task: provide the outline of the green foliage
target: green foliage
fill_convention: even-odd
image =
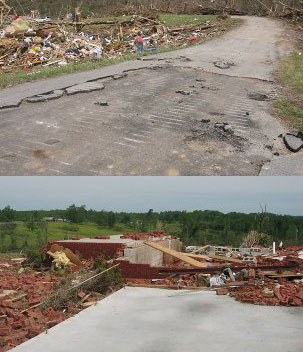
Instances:
[[[100,272],[108,268],[108,265],[105,258],[101,256],[100,256],[96,258],[95,257],[93,268],[95,270],[100,270]]]
[[[2,221],[9,222],[14,221],[15,217],[15,211],[8,205],[2,210],[0,210],[0,221]]]
[[[35,231],[30,231],[27,226],[28,219],[34,215],[35,211],[14,211],[15,222],[0,222],[0,239],[1,251],[16,251],[25,248],[35,249],[44,245],[48,241],[67,239],[71,237],[80,237],[111,235],[129,232],[154,231],[161,228],[170,234],[180,237],[185,245],[205,245],[207,244],[240,246],[243,237],[251,231],[256,231],[268,234],[272,240],[278,242],[282,241],[287,245],[298,245],[303,244],[303,216],[282,216],[268,213],[264,214],[260,213],[244,214],[235,212],[226,214],[216,211],[195,211],[191,212],[179,211],[168,211],[157,213],[150,209],[143,213],[116,213],[104,211],[85,210],[85,207],[78,207],[74,205],[73,209],[83,208],[81,218],[84,222],[75,224],[71,223],[66,223],[35,221]],[[51,217],[65,218],[71,207],[66,210],[37,211],[36,218]]]
[[[303,131],[303,106],[299,105],[299,103],[290,101],[285,99],[278,99],[275,103],[276,108],[280,111],[280,115],[281,114],[290,120],[291,124],[300,130]]]
[[[36,224],[35,219],[33,215],[32,213],[28,219],[25,224],[28,229],[33,232],[36,228]]]
[[[77,208],[75,204],[72,204],[66,211],[66,217],[70,222],[75,223],[81,223],[85,221],[86,217],[86,210],[84,205],[78,207]]]
[[[250,248],[259,245],[266,247],[270,246],[272,239],[269,235],[264,233],[260,233],[256,231],[250,231],[248,235],[244,237],[242,242],[241,246],[245,248]]]
[[[41,253],[37,250],[28,250],[26,253],[27,260],[29,264],[30,264],[35,268],[39,268],[42,266],[44,258],[42,253]]]
[[[113,228],[116,222],[116,218],[115,213],[111,211],[111,212],[108,213],[107,218],[108,226],[111,230]]]
[[[297,92],[301,94],[303,94],[303,55],[298,53],[294,53],[294,54],[289,55],[286,59],[282,61],[281,66],[281,73],[283,82],[291,87]]]
[[[8,236],[10,239],[10,248],[11,250],[15,250],[17,249],[16,230],[17,225],[15,223],[9,222],[7,223],[0,223],[0,233],[1,249],[2,251],[5,250],[5,240]]]
[[[262,233],[260,236],[259,242],[261,246],[268,247],[271,245],[271,237],[267,234]]]
[[[280,97],[275,103],[278,113],[290,123],[294,127],[302,131],[303,131],[303,102],[302,98],[303,92],[303,55],[298,53],[293,53],[285,58],[281,63],[279,69],[279,75],[281,83],[283,89]]]
[[[98,279],[94,281],[90,284],[88,285],[93,285],[93,289],[95,292],[104,293],[108,290],[109,287],[114,287],[121,284],[122,282],[121,272],[118,266],[115,268],[101,275]],[[94,269],[95,270],[95,274],[101,273],[112,266],[112,264],[107,263],[105,259],[102,257],[97,257],[94,262],[93,270]]]

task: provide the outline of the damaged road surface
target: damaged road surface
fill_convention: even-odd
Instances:
[[[278,60],[292,49],[291,33],[278,22],[269,19],[246,17],[243,25],[222,37],[201,45],[169,53],[146,57],[140,60],[93,71],[80,73],[10,88],[0,92],[0,175],[258,175],[265,164],[291,153],[285,148],[282,137],[287,131],[273,115],[272,104],[276,90],[273,75]]]

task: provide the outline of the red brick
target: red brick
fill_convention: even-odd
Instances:
[[[83,298],[86,296],[86,293],[82,291],[77,294],[78,298],[82,299]]]
[[[0,328],[0,336],[5,336],[9,334],[10,332],[10,328],[8,327],[4,327]]]

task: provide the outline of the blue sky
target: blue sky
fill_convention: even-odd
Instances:
[[[85,204],[88,208],[118,211],[140,211],[145,212],[152,207],[155,211],[168,210],[217,210],[225,212],[237,211],[242,212],[256,212],[260,210],[259,204],[267,204],[269,211],[280,214],[303,215],[303,177],[0,177],[0,209],[9,204],[17,210],[65,208],[73,203],[80,205]]]

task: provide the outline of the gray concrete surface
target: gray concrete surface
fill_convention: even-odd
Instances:
[[[275,352],[302,352],[303,340],[303,308],[271,307],[266,307],[242,304],[226,296],[216,296],[214,292],[177,291],[128,287],[117,292],[97,304],[49,330],[47,334],[43,334],[28,341],[12,350],[16,352],[78,352],[86,351],[93,352],[97,351],[126,352],[182,352],[186,351],[199,352],[203,351],[212,352],[254,352],[258,351]]]
[[[159,55],[96,70],[23,85],[0,91],[0,106],[20,105],[21,101],[32,96],[70,87],[89,81],[96,80],[96,84],[105,85],[105,90],[78,94],[36,104],[21,103],[20,107],[0,110],[0,175],[243,175],[258,175],[263,165],[271,161],[274,155],[283,156],[289,154],[279,136],[287,131],[273,115],[271,101],[276,96],[276,85],[272,82],[278,61],[293,48],[293,33],[279,22],[264,18],[246,17],[243,25],[221,37],[201,45],[174,52]],[[234,63],[229,69],[220,69],[214,63],[223,61]],[[249,98],[256,93],[269,97],[264,102]],[[127,72],[127,77],[113,81],[112,75]],[[100,100],[108,101],[108,106],[97,105]],[[176,92],[183,90],[191,93],[185,96]],[[276,169],[276,175],[283,173],[283,164],[280,169]]]
[[[303,152],[299,152],[301,153],[284,156],[285,157],[276,158],[270,162],[264,164],[260,172],[260,176],[277,176],[275,175],[284,176],[294,176],[292,175],[303,176]]]

